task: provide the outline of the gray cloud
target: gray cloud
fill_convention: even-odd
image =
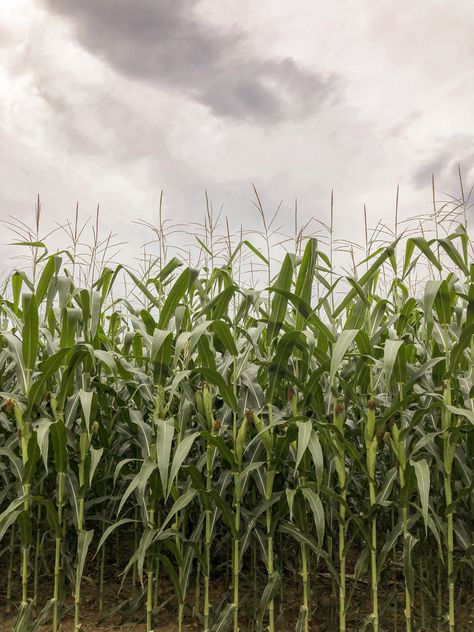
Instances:
[[[197,0],[142,0],[133,3],[128,0],[95,0],[89,3],[72,0],[43,0],[46,5],[72,23],[79,41],[88,51],[104,60],[116,70],[130,78],[145,81],[159,87],[170,88],[210,108],[214,115],[263,124],[308,116],[329,100],[337,98],[339,91],[339,79],[335,75],[319,74],[301,67],[291,58],[259,58],[252,50],[251,44],[243,30],[235,26],[224,31],[201,19],[196,13]]]
[[[414,185],[418,188],[425,188],[431,185],[431,180],[433,174],[435,177],[443,176],[446,172],[450,171],[450,166],[454,157],[451,152],[445,150],[441,150],[433,157],[423,163],[415,172],[412,180]]]
[[[423,161],[414,174],[412,181],[416,188],[421,189],[430,187],[432,175],[434,175],[436,181],[439,181],[444,188],[455,190],[459,188],[459,179],[458,164],[461,169],[464,178],[469,179],[474,169],[474,155],[472,151],[474,140],[473,136],[466,134],[458,134],[448,138],[438,139],[436,145],[430,152],[430,157]]]

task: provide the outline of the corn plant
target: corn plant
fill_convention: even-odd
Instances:
[[[474,601],[473,515],[474,420],[474,268],[465,224],[454,230],[438,218],[435,236],[396,233],[391,244],[366,240],[362,262],[353,257],[351,273],[336,270],[333,214],[327,253],[324,241],[295,231],[295,252],[283,251],[279,266],[272,257],[271,239],[279,238],[275,223],[266,221],[261,200],[256,196],[263,225],[257,246],[244,237],[219,239],[210,204],[203,234],[197,237],[201,270],[168,255],[164,222],[160,223],[158,263],[145,262],[142,270],[108,264],[96,229],[92,271],[62,253],[49,255],[40,239],[25,240],[33,255],[32,273],[13,271],[0,296],[0,479],[0,532],[6,604],[15,612],[14,630],[33,630],[46,623],[55,632],[72,610],[75,630],[79,632],[85,606],[83,596],[91,584],[97,586],[99,618],[134,618],[152,632],[171,608],[179,632],[192,620],[204,632],[290,629],[307,632],[324,621],[333,630],[465,630]],[[249,289],[237,267],[250,258],[265,268],[259,283]],[[109,609],[104,589],[110,582],[124,596]],[[422,287],[416,277],[421,268],[427,276]],[[325,605],[336,595],[336,612]]]

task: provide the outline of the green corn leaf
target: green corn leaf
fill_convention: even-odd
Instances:
[[[74,345],[77,335],[78,326],[81,316],[81,310],[76,308],[70,308],[68,307],[63,309],[61,324],[60,345],[61,349],[65,349]]]
[[[236,606],[232,603],[230,603],[223,609],[219,616],[217,620],[211,629],[212,632],[224,632],[229,629],[232,620],[232,616]]]
[[[32,625],[31,621],[32,617],[33,602],[29,603],[24,603],[20,604],[15,623],[14,627],[12,628],[12,632],[31,632]]]
[[[283,374],[285,374],[290,355],[299,342],[302,334],[298,331],[292,331],[284,334],[279,341],[276,350],[269,367],[269,375],[268,388],[266,394],[266,402],[270,403],[273,401],[274,393],[277,385]]]
[[[145,423],[142,414],[138,411],[134,409],[130,409],[129,413],[131,421],[137,425],[139,429],[140,434],[142,438],[142,442],[144,453],[146,457],[151,457],[151,429],[149,425]]]
[[[220,395],[227,405],[234,411],[237,409],[237,401],[231,387],[217,371],[210,368],[200,367],[192,371],[191,376],[199,374],[207,381],[217,387]]]
[[[94,534],[94,530],[81,530],[78,537],[78,556],[76,570],[79,582],[83,575],[84,568],[87,557],[88,550]]]
[[[263,591],[257,614],[256,625],[257,632],[263,632],[263,620],[269,604],[274,598],[278,590],[281,579],[279,572],[275,570],[270,576],[268,582]]]
[[[319,487],[321,486],[323,478],[324,466],[324,456],[321,444],[319,438],[318,433],[313,429],[311,433],[310,439],[308,445],[309,450],[311,454],[314,467],[315,467],[316,479]]]
[[[219,493],[214,487],[208,494],[208,495],[212,500],[217,508],[222,512],[222,517],[226,525],[230,530],[234,538],[238,538],[238,532],[235,526],[235,515],[231,508],[229,504]]]
[[[175,270],[183,265],[181,261],[175,257],[172,257],[168,263],[164,266],[158,276],[160,282],[164,283],[166,280]]]
[[[448,410],[455,415],[466,418],[468,420],[473,424],[474,424],[474,411],[453,406],[449,405],[446,405],[447,410]]]
[[[238,352],[231,330],[228,324],[225,321],[215,320],[212,323],[211,328],[227,351],[233,356],[237,356]]]
[[[183,602],[183,595],[180,581],[177,573],[176,572],[175,568],[167,556],[163,555],[159,555],[160,562],[164,567],[172,583],[180,604]]]
[[[311,437],[312,431],[313,431],[311,422],[309,421],[300,421],[296,422],[298,430],[297,453],[295,467],[297,470],[302,459],[304,454],[308,448]]]
[[[425,288],[424,297],[424,301],[423,305],[427,330],[427,335],[430,337],[434,322],[433,313],[433,308],[436,297],[442,282],[439,280],[429,280],[426,284]]]
[[[99,463],[104,452],[104,447],[97,449],[91,446],[90,451],[90,466],[89,483],[90,486],[94,477],[95,472]]]
[[[86,426],[88,433],[90,433],[90,429],[92,410],[93,401],[94,397],[94,393],[81,389],[79,392],[79,396],[83,413]]]
[[[331,342],[335,342],[335,337],[331,331],[318,316],[315,309],[312,309],[311,306],[302,299],[291,292],[277,287],[272,286],[268,289],[274,293],[280,295],[293,305],[303,319],[303,325],[308,324],[312,327],[313,331],[319,334],[323,339]]]
[[[383,263],[392,256],[398,240],[397,240],[392,244],[383,250],[383,251],[373,264],[359,280],[359,285],[363,287],[377,276]],[[346,307],[352,303],[357,295],[357,292],[353,287],[339,305],[334,312],[333,317],[335,320],[346,308]]]
[[[288,298],[283,294],[279,292],[273,297],[267,332],[268,342],[270,343],[278,334],[285,320],[287,309]],[[269,292],[275,289],[286,291],[290,291],[293,274],[293,261],[289,254],[286,255],[276,281],[275,288],[269,288]]]
[[[13,501],[2,514],[0,514],[0,542],[3,538],[12,525],[16,523],[20,515],[23,511],[23,507],[24,499],[16,499],[22,501],[20,502]]]
[[[27,373],[23,361],[22,348],[22,344],[15,335],[8,333],[4,333],[3,336],[7,343],[9,352],[13,360],[16,374],[16,378],[22,393],[26,393],[27,389]]]
[[[45,387],[48,381],[53,378],[54,374],[60,369],[69,353],[69,349],[63,349],[49,357],[41,363],[41,371],[40,375],[33,384],[28,395],[25,416],[29,417],[32,413],[34,407],[41,399],[44,393]]]
[[[458,341],[453,347],[451,351],[450,358],[449,373],[453,376],[463,358],[464,352],[471,345],[474,333],[474,323],[465,326],[462,331]]]
[[[251,242],[247,240],[243,240],[242,244],[245,244],[267,267],[269,264],[269,262],[267,258],[262,254],[260,250],[255,247]]]
[[[149,528],[145,528],[141,536],[137,551],[135,553],[134,557],[136,556],[137,569],[138,575],[141,581],[143,581],[143,574],[145,559],[148,551],[158,533],[156,529]]]
[[[381,490],[377,496],[376,499],[377,504],[384,506],[388,501],[395,482],[398,476],[398,469],[394,467],[390,469],[387,473]]]
[[[293,507],[295,498],[297,491],[289,488],[286,488],[285,492],[287,500],[289,512],[290,522],[294,521],[293,520]]]
[[[354,341],[358,333],[358,330],[343,330],[341,333],[333,349],[332,353],[330,369],[330,379],[332,383],[338,370],[340,369],[344,356]]]
[[[126,524],[135,523],[136,521],[131,518],[122,518],[108,527],[103,533],[97,546],[96,553],[94,554],[94,558],[107,540],[112,534],[115,530],[122,526]]]
[[[320,548],[314,538],[304,531],[300,529],[291,523],[284,520],[280,520],[278,526],[278,530],[293,537],[298,543],[308,546],[317,556],[320,552]]]
[[[169,496],[173,484],[176,478],[196,439],[200,434],[199,432],[195,432],[190,435],[186,436],[179,444],[176,449],[173,459],[170,471],[167,492],[167,496]]]
[[[23,306],[24,322],[22,334],[22,351],[24,366],[30,374],[34,369],[38,352],[39,334],[38,306],[35,294],[23,294]]]
[[[10,502],[6,509],[0,514],[0,524],[13,512],[20,508],[22,509],[25,503],[25,502],[29,501],[30,497],[25,495],[17,498]]]
[[[142,493],[151,475],[158,467],[156,463],[150,459],[146,459],[143,463],[139,472],[137,473],[129,484],[122,497],[118,509],[118,513],[119,515],[131,493],[133,492],[138,488],[142,490]]]
[[[40,496],[36,496],[32,498],[36,504],[45,507],[47,520],[49,526],[53,532],[54,536],[57,538],[61,537],[61,525],[60,525],[58,512],[52,501],[52,500],[44,498]]]
[[[170,291],[161,310],[158,325],[159,329],[165,329],[173,315],[178,305],[183,298],[188,289],[191,287],[197,275],[197,271],[190,268],[186,268],[177,279]]]
[[[395,365],[398,353],[404,342],[400,340],[396,340],[386,339],[384,347],[384,367],[386,386],[387,390],[391,389],[390,388],[390,384],[392,375]]]
[[[428,242],[425,238],[421,237],[407,239],[406,250],[403,277],[405,277],[408,271],[412,255],[415,247],[419,249],[420,251],[436,269],[441,270],[442,267],[436,256],[431,249],[431,245],[433,241]]]
[[[172,445],[175,431],[174,420],[165,420],[159,419],[155,421],[156,427],[157,453],[157,459],[159,471],[163,489],[165,494],[168,487],[168,475],[170,466]]]
[[[415,546],[418,541],[413,535],[409,533],[405,539],[404,543],[403,552],[403,560],[404,576],[406,584],[411,595],[413,596],[414,592],[414,584],[415,578],[413,564],[413,550]]]
[[[434,301],[434,307],[436,311],[439,321],[441,325],[449,325],[452,317],[451,298],[448,284],[446,280],[443,280],[440,285]]]
[[[56,258],[53,254],[53,256],[49,257],[40,277],[36,289],[36,293],[37,303],[41,304],[47,293],[52,279],[56,271],[57,265]]]
[[[95,358],[108,368],[111,374],[117,379],[117,364],[113,354],[111,352],[107,351],[94,349],[93,353],[94,353]]]
[[[438,242],[445,251],[453,263],[467,276],[469,275],[469,270],[466,264],[464,259],[455,247],[450,239],[439,239]]]
[[[66,473],[68,466],[67,436],[63,418],[61,416],[57,421],[51,424],[50,429],[50,433],[53,445],[55,468],[57,473]]]
[[[16,314],[18,310],[21,295],[21,291],[23,283],[23,276],[16,270],[11,277],[11,281],[13,300],[13,308]]]
[[[206,431],[202,431],[201,435],[204,440],[210,444],[216,447],[222,459],[226,461],[231,467],[232,471],[236,471],[238,468],[238,464],[233,453],[230,449],[226,444],[222,436],[216,436]]]
[[[9,460],[11,469],[15,477],[20,483],[23,481],[24,473],[24,467],[21,459],[14,454],[13,450],[8,447],[0,447],[0,457],[4,457]]]
[[[295,632],[304,632],[308,614],[307,608],[306,608],[302,605],[300,608],[299,614],[295,628]]]
[[[165,519],[162,524],[159,532],[162,533],[168,525],[178,512],[182,511],[193,501],[197,494],[197,490],[190,488],[182,495],[178,499],[174,504],[170,511],[167,515]]]
[[[210,369],[214,371],[217,369],[215,353],[211,348],[208,336],[200,336],[197,346],[198,347],[199,359],[202,366]]]
[[[314,238],[310,238],[307,242],[301,262],[295,285],[295,295],[303,300],[310,305],[312,294],[314,277],[317,260],[317,240]],[[298,312],[296,320],[296,329],[301,330],[304,324],[304,317]]]
[[[417,461],[411,460],[411,463],[414,468],[422,507],[423,518],[425,523],[425,528],[426,534],[428,527],[427,525],[428,521],[429,502],[430,480],[430,472],[428,464],[425,458]]]
[[[392,550],[395,546],[401,536],[403,532],[403,525],[401,521],[396,524],[392,530],[385,538],[384,543],[380,552],[379,553],[377,561],[378,576],[379,578],[384,566],[384,565],[388,555]]]
[[[154,374],[155,384],[159,384],[163,385],[169,375],[172,355],[172,332],[155,329],[153,336],[151,354],[151,358],[154,368]]]
[[[319,495],[311,488],[303,487],[301,490],[309,505],[313,515],[319,547],[321,547],[324,541],[325,523],[325,515],[323,505]]]

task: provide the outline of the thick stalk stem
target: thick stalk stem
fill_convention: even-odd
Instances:
[[[211,545],[211,526],[212,512],[210,508],[206,509],[205,520],[205,562],[206,564],[204,576],[204,632],[209,632],[209,615],[210,607],[209,598],[210,576],[210,571],[211,557],[210,553]],[[206,491],[210,493],[212,486],[212,449],[210,444],[208,444],[207,449],[206,487]]]
[[[158,557],[156,560],[155,566],[154,585],[154,596],[153,605],[154,609],[158,608],[159,598],[160,576],[160,561]]]
[[[6,592],[7,608],[7,613],[11,613],[12,603],[12,585],[13,571],[14,553],[15,531],[15,525],[12,525],[10,533],[9,550],[9,558],[7,574],[7,588]]]
[[[412,628],[411,596],[410,588],[406,577],[405,579],[405,614],[406,632],[411,632]],[[408,503],[404,501],[402,512],[403,537],[405,542],[407,541],[409,534],[408,519],[409,521]],[[405,482],[403,470],[400,468],[400,484],[402,497],[404,493]]]
[[[26,607],[28,602],[28,582],[29,560],[29,545],[23,542],[21,550],[21,567],[22,589],[22,601],[21,603],[22,607]],[[30,508],[29,506],[30,484],[23,484],[23,495],[25,496],[25,500],[23,504],[23,510],[28,516]],[[26,450],[23,450],[23,458],[25,461]]]
[[[373,619],[373,628],[374,632],[378,632],[379,628],[378,592],[377,558],[377,522],[375,516],[372,520],[372,531],[371,538],[372,536],[371,557],[371,579],[372,597]],[[370,492],[372,506],[375,506],[375,492],[372,484]]]
[[[346,553],[345,549],[346,541],[346,504],[347,498],[344,437],[344,414],[342,405],[335,402],[333,416],[335,426],[340,433],[334,436],[333,441],[335,452],[335,462],[340,490],[341,500],[339,507],[338,550],[340,583],[339,594],[339,632],[346,632]]]
[[[266,511],[267,549],[268,567],[268,578],[272,577],[274,570],[274,558],[273,547],[272,524],[272,510],[271,507]],[[268,469],[267,473],[266,496],[267,502],[271,499],[273,492],[273,484],[275,475],[275,471],[272,469]],[[268,632],[275,632],[274,598],[268,603]],[[273,434],[271,429],[272,423],[272,403],[268,404],[269,430],[270,435]],[[267,454],[268,467],[270,468],[270,462],[271,454]]]
[[[148,566],[147,575],[147,592],[146,615],[146,632],[153,632],[152,627],[153,598],[153,564],[150,563]]]
[[[455,628],[455,600],[454,569],[454,539],[453,516],[453,511],[451,507],[453,499],[452,496],[452,487],[451,476],[450,474],[446,476],[445,483],[445,494],[446,506],[448,507],[447,522],[447,549],[448,591],[449,600],[448,621],[449,631],[454,632]]]
[[[137,578],[137,564],[136,560],[133,564],[132,575],[132,597],[135,597],[136,592]],[[134,550],[136,551],[138,548],[138,529],[134,529]],[[139,516],[138,507],[135,507],[134,512],[134,517],[136,523]]]
[[[339,509],[339,572],[340,578],[339,601],[339,632],[346,632],[346,570],[345,547],[345,522],[346,510],[344,504],[341,503]],[[345,489],[342,494],[344,502],[347,499]]]
[[[63,500],[65,473],[63,472],[58,472],[57,479],[57,504],[59,528],[55,540],[55,553],[54,576],[53,599],[53,616],[52,631],[57,632],[59,620],[59,594],[60,584],[61,562],[62,540],[62,518]]]
[[[400,495],[403,500],[402,507],[402,521],[403,541],[405,546],[409,537],[409,507],[408,500],[405,496],[405,472],[406,462],[405,445],[404,441],[399,438],[399,430],[395,422],[392,428],[392,437],[394,444],[399,465],[400,487]],[[404,575],[405,595],[405,628],[406,632],[412,632],[412,603],[411,592],[408,578]],[[403,384],[399,383],[398,386],[400,400],[403,400],[404,394]],[[405,418],[402,410],[401,412],[401,423],[402,431],[405,427]]]
[[[372,396],[367,405],[367,418],[365,430],[366,456],[369,481],[369,491],[371,516],[371,576],[372,606],[373,628],[374,632],[378,632],[379,628],[378,587],[377,552],[377,528],[376,505],[375,475],[378,441],[375,432],[376,422],[375,407],[375,403]],[[372,377],[371,373],[371,393],[373,392]]]
[[[302,570],[303,598],[303,606],[305,615],[304,626],[304,632],[309,632],[309,588],[308,555],[308,549],[307,545],[303,544],[301,546]]]
[[[146,632],[153,632],[152,625],[153,601],[153,590],[154,568],[153,556],[150,553],[148,557],[147,568],[147,591],[146,614]],[[154,509],[153,508],[149,510],[149,526],[152,530],[155,525]]]
[[[176,532],[176,536],[175,541],[177,549],[179,552],[180,560],[182,559],[181,542],[179,535],[180,521],[180,514],[178,511],[175,526]],[[184,605],[183,601],[179,600],[178,607],[178,632],[182,632],[184,619]],[[182,561],[180,561],[178,571],[179,582],[182,587],[183,585],[183,575],[184,577]]]
[[[40,527],[42,514],[41,509],[43,508],[39,504],[37,512],[37,527],[35,543],[34,571],[33,592],[34,596],[35,608],[37,605],[37,600],[39,584],[40,549],[41,537]],[[43,494],[44,481],[42,481],[40,487],[40,495],[44,495]]]
[[[444,405],[443,414],[443,425],[444,467],[445,471],[444,476],[445,497],[447,518],[447,555],[448,577],[448,595],[449,599],[448,614],[448,626],[450,632],[454,632],[455,626],[455,606],[454,563],[454,539],[452,483],[451,478],[452,464],[454,459],[455,447],[451,442],[450,430],[452,425],[452,416],[448,407],[452,404],[451,393],[451,383],[450,379],[446,379],[444,383],[443,392],[443,401]],[[450,363],[449,337],[448,326],[444,325],[444,332],[445,353],[446,361],[446,368],[448,368]]]
[[[233,632],[239,632],[239,587],[240,565],[240,513],[241,509],[240,504],[240,471],[234,476],[235,512],[235,521],[236,535],[233,542],[233,559],[232,563],[233,577],[233,603],[234,607],[233,618]],[[233,439],[234,451],[241,465],[242,455],[240,448],[237,444],[237,415],[235,411],[233,414]],[[234,358],[233,369],[233,389],[234,395],[237,399],[237,377],[235,360]],[[243,423],[243,441],[245,438],[246,420]],[[236,330],[234,325],[234,342]]]
[[[78,531],[77,559],[75,583],[74,600],[74,632],[80,632],[80,614],[81,592],[81,578],[79,566],[79,543],[81,534],[83,529],[84,517],[84,499],[82,496],[79,501]]]
[[[268,575],[270,578],[274,571],[273,543],[273,538],[271,534],[271,510],[267,510],[267,533],[268,539],[267,546],[268,568]],[[274,632],[275,630],[274,600],[273,599],[269,602],[268,609],[268,632]]]
[[[239,632],[238,618],[239,610],[239,586],[240,564],[240,540],[238,535],[234,538],[233,555],[233,593],[234,607],[233,620],[234,632]],[[235,525],[237,534],[240,534],[240,513],[241,509],[240,504],[240,500],[238,488],[238,476],[237,474],[236,495],[235,518]]]
[[[194,609],[193,615],[196,620],[200,617],[198,617],[200,610],[200,597],[201,575],[201,565],[199,561],[197,563],[195,582]],[[201,545],[200,547],[200,555],[202,552]]]
[[[105,543],[101,550],[100,564],[99,577],[99,613],[103,612],[104,596],[104,581],[105,559]]]

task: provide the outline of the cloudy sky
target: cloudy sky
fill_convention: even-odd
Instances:
[[[457,166],[460,162],[467,187],[474,179],[474,10],[469,0],[416,0],[411,3],[377,0],[325,2],[318,0],[226,0],[218,3],[205,0],[2,0],[0,7],[0,219],[12,216],[31,223],[36,195],[40,193],[44,220],[51,225],[71,217],[77,200],[83,216],[91,215],[100,201],[102,222],[127,242],[124,251],[129,253],[150,237],[134,220],[156,221],[160,189],[164,189],[166,216],[188,223],[203,217],[205,188],[216,210],[222,206],[233,228],[258,224],[252,189],[253,181],[269,214],[282,201],[280,219],[290,227],[295,196],[302,216],[328,221],[330,190],[334,189],[337,236],[357,239],[362,236],[362,209],[365,202],[372,225],[380,218],[392,222],[396,185],[400,184],[400,214],[405,216],[430,210],[432,172],[440,192],[458,193]],[[2,230],[2,245],[9,241]]]

